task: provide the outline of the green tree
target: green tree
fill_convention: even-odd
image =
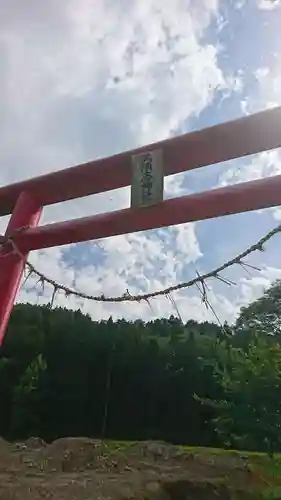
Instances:
[[[122,319],[95,322],[81,312],[58,308],[51,310],[46,306],[17,305],[14,310],[0,355],[0,432],[3,436],[24,438],[30,435],[38,435],[49,441],[61,436],[90,436],[120,439],[157,439],[186,444],[215,446],[219,443],[255,449],[272,449],[278,446],[280,373],[280,352],[278,328],[270,335],[271,320],[278,326],[280,284],[275,284],[263,297],[243,310],[234,328],[225,324],[223,329],[213,323],[189,321],[184,325],[173,316],[146,323],[142,321],[129,322]]]
[[[249,305],[241,308],[240,314],[236,322],[236,329],[237,333],[241,332],[241,336],[246,331],[250,333],[260,333],[268,335],[281,335],[281,282],[279,279],[267,289],[261,297]]]
[[[41,380],[41,378],[47,367],[46,363],[41,354],[40,354],[30,363],[20,378],[18,383],[15,387],[13,393],[11,417],[10,430],[11,435],[14,436],[20,435],[23,433],[32,435],[38,428],[38,405],[40,405],[40,396],[39,387]]]
[[[233,347],[221,342],[217,347],[216,358],[213,359],[213,376],[223,390],[223,398],[214,400],[198,398],[202,403],[212,407],[216,410],[216,417],[212,420],[215,430],[222,442],[229,447],[236,446],[246,449],[262,449],[271,453],[280,448],[281,440],[281,347],[279,343],[270,344],[264,337],[256,336],[255,340],[249,346],[247,352],[240,348]]]

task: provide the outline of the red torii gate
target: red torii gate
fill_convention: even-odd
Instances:
[[[4,239],[13,238],[14,243],[26,260],[29,251],[156,228],[281,205],[281,175],[203,192],[164,201],[154,206],[142,208],[130,208],[69,221],[38,226],[42,208],[47,205],[124,187],[131,183],[131,167],[132,155],[161,149],[164,167],[164,175],[169,175],[280,147],[281,143],[281,106],[256,114],[170,139],[110,157],[93,161],[77,166],[0,188],[0,217],[12,213]],[[8,321],[21,280],[25,263],[19,256],[9,252],[9,247],[4,244],[0,250],[0,346],[3,340]]]

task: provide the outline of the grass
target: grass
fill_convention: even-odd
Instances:
[[[275,454],[272,459],[264,453],[258,452],[240,451],[233,449],[223,449],[203,447],[194,447],[182,445],[178,445],[174,447],[184,453],[192,454],[195,458],[202,456],[208,457],[225,456],[227,462],[227,457],[241,458],[257,479],[257,484],[263,483],[262,491],[258,491],[251,494],[247,492],[239,494],[239,499],[234,496],[233,500],[238,500],[242,498],[245,500],[281,500],[281,453]],[[104,452],[114,455],[124,456],[126,459],[126,453],[130,448],[142,444],[138,441],[106,440],[104,442],[105,448]],[[218,488],[223,485],[228,486],[228,478],[223,479],[218,477]]]
[[[139,443],[139,441],[129,441],[109,440],[105,440],[104,442],[110,451],[124,451],[129,448]]]
[[[241,451],[233,449],[225,449],[206,447],[192,447],[183,445],[179,445],[178,448],[183,451],[189,452],[200,455],[200,454],[215,455],[215,456],[222,455],[230,455],[239,457],[244,458],[261,458],[268,457],[264,453],[260,452],[245,451]],[[280,456],[281,461],[281,453],[275,456]]]
[[[184,452],[189,453],[195,456],[220,456],[241,458],[244,462],[246,461],[248,466],[256,476],[264,481],[265,486],[261,492],[247,495],[242,497],[250,500],[281,500],[281,453],[275,454],[273,458],[271,458],[264,453],[252,451],[240,451],[233,449],[223,449],[203,447],[194,447],[182,445],[179,445],[175,447]],[[117,451],[124,452],[131,447],[139,443],[136,441],[106,441],[109,450],[113,452]]]
[[[217,456],[222,456],[220,455],[239,457],[246,461],[250,469],[263,479],[267,485],[260,493],[250,495],[249,499],[258,500],[281,500],[281,453],[276,453],[272,459],[267,454],[260,452],[254,452],[212,448],[181,446],[179,447],[182,451],[189,452],[198,456],[202,455]]]

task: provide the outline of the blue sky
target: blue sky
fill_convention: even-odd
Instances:
[[[23,8],[21,0],[14,0],[6,5],[0,24],[0,125],[1,129],[0,152],[1,169],[0,180],[2,185],[32,176],[51,171],[207,126],[280,104],[281,73],[280,40],[281,2],[266,0],[153,0],[67,0],[58,6],[54,0],[42,4],[32,0]],[[61,282],[93,294],[120,295],[128,288],[133,293],[155,290],[191,278],[197,271],[208,271],[241,251],[278,223],[281,213],[279,208],[113,238],[33,253],[30,258],[40,270]],[[165,196],[175,196],[280,173],[280,151],[274,151],[174,176],[165,179]],[[233,322],[241,306],[256,298],[271,281],[281,276],[277,236],[266,253],[252,256],[250,262],[263,269],[250,277],[239,269],[231,269],[228,275],[238,283],[232,289],[220,283],[212,283],[210,299],[221,321]],[[46,208],[42,222],[56,221],[123,208],[129,205],[129,189],[124,189]],[[72,307],[80,307],[97,319],[110,317],[149,318],[176,313],[166,298],[152,300],[152,309],[145,304],[103,305],[59,296],[55,303]],[[202,304],[195,288],[173,295],[184,319],[214,319]],[[50,290],[39,297],[32,281],[20,291],[19,300],[35,302],[49,301]],[[0,224],[5,228],[6,218]]]

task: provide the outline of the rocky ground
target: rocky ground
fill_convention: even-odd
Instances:
[[[37,500],[41,499],[56,500],[191,500],[208,500],[250,498],[281,498],[281,494],[279,473],[273,473],[271,468],[264,465],[270,460],[257,454],[248,455],[235,452],[223,452],[218,450],[196,449],[188,449],[155,442],[129,443],[105,442],[83,438],[62,438],[48,445],[38,438],[32,438],[22,443],[9,443],[0,439],[0,500]]]

